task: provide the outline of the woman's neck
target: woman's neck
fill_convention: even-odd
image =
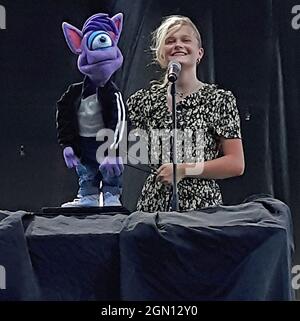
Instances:
[[[203,84],[202,82],[197,79],[196,73],[193,69],[193,71],[184,69],[182,69],[180,73],[180,75],[177,81],[176,82],[176,88],[178,92],[185,93],[189,93],[194,91],[200,88]]]

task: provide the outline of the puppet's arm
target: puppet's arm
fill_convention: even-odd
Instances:
[[[127,133],[126,126],[126,119],[127,117],[126,108],[122,98],[122,96],[117,87],[111,80],[107,84],[98,91],[98,98],[101,103],[103,107],[103,117],[106,127],[114,131],[114,137],[112,144],[110,148],[115,150],[117,155],[119,155],[118,147],[123,137]],[[120,176],[124,169],[122,159],[123,158],[119,156],[115,157],[111,156],[107,156],[100,165],[99,169],[103,176],[109,177],[113,177]]]
[[[76,139],[77,136],[75,115],[74,112],[74,98],[77,94],[77,90],[72,84],[58,101],[56,107],[56,121],[58,140],[63,149],[63,154],[65,162],[68,168],[72,168],[79,164],[79,158],[75,155],[79,155],[79,149],[77,148]]]

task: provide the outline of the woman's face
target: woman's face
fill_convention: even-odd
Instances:
[[[196,66],[197,62],[197,59],[202,58],[203,54],[203,49],[199,48],[199,44],[192,27],[188,25],[182,25],[184,26],[176,27],[172,28],[167,35],[164,43],[162,47],[162,54],[164,62],[166,67],[170,61],[176,61],[185,66]]]

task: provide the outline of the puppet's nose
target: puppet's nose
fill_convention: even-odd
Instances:
[[[102,59],[99,57],[99,53],[97,54],[96,55],[94,51],[93,53],[91,53],[87,54],[87,60],[88,64],[94,64],[100,61]]]

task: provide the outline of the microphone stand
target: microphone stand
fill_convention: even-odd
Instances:
[[[172,109],[172,117],[173,131],[172,148],[172,152],[173,174],[173,191],[171,203],[171,210],[174,211],[179,211],[178,199],[177,182],[177,124],[176,103],[176,90],[175,83],[177,79],[175,77],[169,80],[172,82],[171,87]]]

